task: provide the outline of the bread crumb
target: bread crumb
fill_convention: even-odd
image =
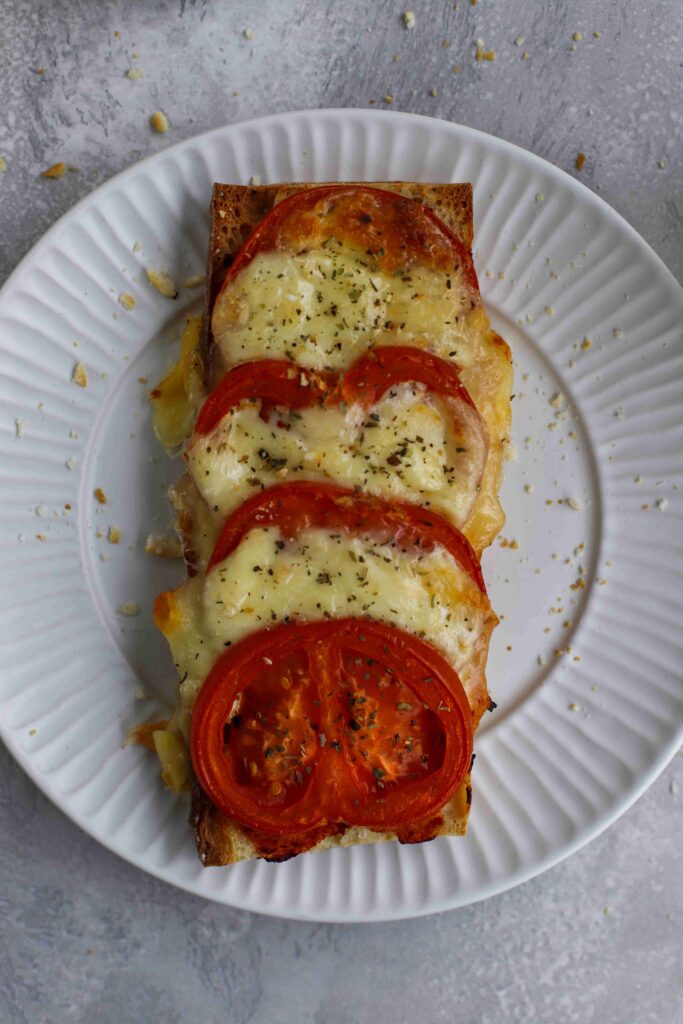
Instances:
[[[126,77],[131,80],[139,80],[143,77],[143,73],[139,69],[135,68],[129,68],[126,72]]]
[[[0,156],[0,173],[4,173],[7,169],[7,163],[6,159],[2,156]]]
[[[579,511],[583,511],[583,504],[573,497],[571,497],[566,499],[566,503],[572,510]]]
[[[383,98],[384,102],[388,104],[392,104],[394,99],[394,95],[389,93],[386,93]]]
[[[521,59],[524,60],[529,60],[530,55],[529,54],[528,52],[524,51],[521,56]]]
[[[668,498],[661,498],[655,501],[655,506],[658,510],[663,511],[667,508],[668,504]]]
[[[513,539],[509,544],[509,547],[514,550],[518,550],[520,546],[517,540]]]
[[[483,52],[483,59],[492,63],[495,59],[495,51],[491,50]]]
[[[437,88],[433,87],[432,86],[429,93],[432,97],[436,97],[438,94]]]
[[[65,465],[68,470],[73,471],[77,468],[78,463],[72,456],[65,461]]]
[[[119,297],[119,302],[125,309],[130,310],[134,309],[136,305],[135,299],[130,293],[124,292]]]
[[[199,287],[203,285],[205,281],[205,276],[201,274],[197,274],[186,279],[182,282],[183,287],[187,289],[193,289]]]
[[[516,37],[514,41],[514,45],[518,47],[521,47],[525,41],[525,37],[522,35],[520,35]]]
[[[60,178],[64,176],[66,170],[66,166],[64,162],[57,162],[41,172],[41,176],[48,178]]]
[[[101,488],[97,487],[93,492],[94,496],[99,504],[103,505],[107,504],[107,498],[105,494]]]
[[[253,30],[249,28],[245,28],[243,32],[244,38],[250,41],[254,39],[254,34]]]
[[[598,30],[597,30],[593,32],[593,37],[597,39],[601,38],[602,33]]]
[[[146,553],[162,558],[178,558],[182,557],[183,551],[181,541],[177,536],[159,535],[150,534],[147,538],[144,549]]]
[[[536,203],[540,203],[544,202],[545,198],[544,194],[540,193],[537,193],[535,197]]]
[[[529,494],[533,494],[534,492],[534,485],[530,483],[526,483],[524,487],[525,492]]]
[[[43,503],[35,508],[35,514],[40,517],[45,517],[49,513],[47,508]]]
[[[72,382],[81,387],[84,388],[88,386],[87,372],[83,362],[78,362],[74,367],[72,374]]]
[[[134,243],[132,247],[132,251],[136,253],[142,250],[142,244],[138,241],[134,242]]]
[[[572,703],[568,705],[568,709],[573,712],[576,712],[580,710],[580,706],[577,703],[573,702]]]
[[[585,337],[581,344],[581,349],[585,351],[592,347],[592,342],[589,338]]]
[[[150,122],[153,129],[158,133],[166,133],[170,127],[170,123],[165,113],[161,111],[155,111],[150,118]]]
[[[133,617],[138,615],[141,607],[134,601],[122,602],[117,607],[117,612],[122,615],[128,617]]]
[[[416,22],[416,18],[414,12],[411,10],[407,10],[403,12],[402,17],[403,22],[406,29],[414,29]]]
[[[581,32],[577,31],[575,33],[574,31],[572,38],[575,42],[581,42],[583,37]]]
[[[252,175],[249,180],[249,185],[257,187],[262,184],[262,178],[258,175]]]
[[[36,540],[43,542],[47,541],[47,536],[41,533],[37,533],[35,536]]]
[[[152,268],[146,268],[146,275],[149,282],[152,286],[164,296],[170,299],[177,299],[178,291],[177,285],[166,271]]]
[[[27,425],[27,421],[22,418],[15,418],[15,433],[17,438],[21,438],[24,434]]]
[[[623,332],[624,331],[619,328],[614,328],[612,332],[614,337],[617,338],[622,338],[623,336]]]
[[[577,171],[581,171],[585,164],[586,160],[586,156],[584,152],[580,151],[577,155],[575,161],[575,166]]]
[[[458,74],[461,72],[461,65],[454,65],[452,68],[453,73]]]
[[[108,530],[107,539],[110,544],[118,545],[121,539],[121,533],[119,529],[114,526],[110,526]]]
[[[664,169],[667,165],[667,163],[665,159],[662,158],[658,160],[657,165],[659,169]]]
[[[561,392],[557,392],[550,398],[549,403],[553,408],[560,409],[564,403],[564,396]]]

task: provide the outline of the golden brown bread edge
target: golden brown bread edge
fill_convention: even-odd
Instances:
[[[293,193],[322,183],[288,183],[249,187],[216,183],[213,188],[210,210],[210,234],[208,251],[207,282],[202,332],[202,356],[206,387],[213,387],[221,373],[220,361],[214,357],[217,350],[211,332],[211,312],[226,272],[236,252],[258,224],[277,202]],[[194,831],[199,856],[204,866],[222,866],[261,855],[245,830],[222,814],[195,783],[192,790],[190,821]],[[375,187],[390,190],[414,199],[432,209],[471,250],[473,241],[473,209],[472,188],[469,183],[439,185],[398,182],[364,182]],[[471,799],[471,787],[469,774],[441,813],[441,823],[434,831],[434,835],[465,835]],[[326,837],[311,849],[318,851],[332,847],[385,841],[397,838],[393,833],[374,833],[363,827],[352,827],[339,834]],[[284,859],[275,855],[270,859]]]

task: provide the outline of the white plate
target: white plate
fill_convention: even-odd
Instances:
[[[683,291],[651,250],[612,210],[571,177],[518,148],[467,128],[411,115],[345,110],[293,113],[223,128],[170,148],[121,174],[89,196],[53,227],[20,265],[0,295],[0,476],[3,480],[0,723],[4,740],[26,771],[55,803],[102,843],[142,868],[182,888],[231,905],[282,916],[345,921],[407,917],[467,904],[520,883],[579,848],[623,812],[654,779],[678,746],[682,719],[683,551],[681,545],[683,442]],[[153,596],[180,576],[180,568],[143,554],[144,536],[169,522],[163,490],[179,469],[161,456],[151,434],[144,378],[154,381],[170,362],[184,314],[199,307],[199,294],[185,289],[174,303],[148,287],[144,267],[166,265],[179,281],[203,270],[208,201],[213,180],[247,182],[251,175],[277,180],[394,179],[475,183],[476,259],[485,300],[495,325],[511,344],[516,366],[514,419],[517,459],[508,464],[504,489],[509,547],[496,543],[484,562],[495,608],[504,616],[490,653],[490,688],[500,708],[486,719],[477,738],[473,809],[468,837],[411,847],[390,844],[304,856],[278,866],[255,861],[229,869],[202,869],[196,857],[184,803],[162,790],[153,757],[122,742],[130,724],[163,715],[174,688],[170,658],[150,619]],[[90,384],[83,390],[69,380],[77,359],[86,365]],[[123,618],[116,606],[138,601],[140,616]],[[128,313],[117,301],[123,291],[134,295],[137,307]],[[123,531],[118,547],[105,540],[109,524]],[[99,506],[92,493],[99,485],[109,501]],[[558,391],[566,398],[560,409],[549,402]]]

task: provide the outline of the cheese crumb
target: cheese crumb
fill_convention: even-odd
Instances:
[[[35,514],[40,517],[45,517],[48,513],[47,507],[43,504],[42,504],[35,508]]]
[[[121,539],[121,533],[119,529],[114,526],[110,526],[108,530],[107,539],[110,544],[118,545]]]
[[[99,504],[103,505],[107,503],[107,499],[105,494],[101,488],[97,487],[93,492],[94,496]]]
[[[27,425],[27,421],[22,418],[15,418],[15,432],[17,437],[19,438],[23,436]]]
[[[143,73],[139,69],[135,68],[129,68],[126,72],[126,77],[131,80],[139,80],[143,77]]]
[[[668,498],[661,498],[655,501],[655,506],[658,510],[663,511],[667,508],[668,504]]]
[[[88,382],[86,368],[82,362],[78,362],[74,367],[72,374],[72,382],[81,387],[84,388],[88,386]]]
[[[411,10],[407,10],[403,12],[402,17],[403,22],[406,29],[414,29],[416,22],[416,18],[414,12]]]
[[[64,162],[57,162],[41,172],[41,176],[48,178],[60,178],[64,176],[66,170],[66,166]]]
[[[119,302],[125,309],[130,310],[134,309],[136,305],[135,298],[130,294],[124,291],[119,297]]]
[[[519,35],[519,36],[515,38],[514,42],[514,46],[521,47],[525,41],[525,37],[523,35]]]
[[[150,284],[165,297],[172,299],[177,298],[178,292],[177,285],[166,271],[147,268],[145,273]]]
[[[178,558],[182,557],[183,551],[181,541],[177,536],[159,535],[150,534],[147,538],[144,549],[146,553],[162,558]]]
[[[583,511],[583,505],[575,498],[571,497],[566,500],[567,505],[572,509],[576,511]]]
[[[117,612],[122,615],[128,617],[133,617],[138,615],[141,607],[134,601],[122,602],[117,607]]]
[[[258,175],[252,175],[249,180],[249,186],[260,186],[262,183],[262,178]]]
[[[155,111],[150,118],[150,122],[153,129],[158,133],[164,133],[168,131],[170,127],[170,123],[166,114],[161,111]]]
[[[199,287],[203,285],[205,281],[205,277],[201,274],[197,274],[186,279],[182,282],[184,288],[189,289],[193,289]]]

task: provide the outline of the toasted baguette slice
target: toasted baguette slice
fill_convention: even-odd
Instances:
[[[206,294],[201,343],[201,353],[206,389],[213,387],[225,369],[211,331],[211,313],[224,276],[237,250],[272,207],[293,192],[313,186],[309,184],[287,184],[248,188],[218,183],[213,189]],[[502,471],[503,453],[509,437],[511,374],[509,348],[492,330],[481,305],[474,312],[489,366],[483,368],[488,383],[464,380],[487,423],[490,441],[489,459],[468,536],[477,551],[489,544],[504,522],[497,496]],[[224,865],[266,854],[272,860],[282,859],[275,843],[269,854],[260,841],[258,850],[247,831],[218,811],[196,785],[193,789],[190,819],[202,862],[207,866]],[[472,189],[469,184],[428,185],[413,183],[372,183],[410,197],[429,206],[470,249],[473,241]],[[193,565],[201,572],[213,531],[196,503],[202,501],[188,477],[176,487],[176,506],[181,515],[183,540]],[[429,837],[440,835],[464,835],[472,796],[469,774],[435,823]],[[365,828],[354,827],[316,843],[312,850],[397,839],[392,833],[375,833]]]

